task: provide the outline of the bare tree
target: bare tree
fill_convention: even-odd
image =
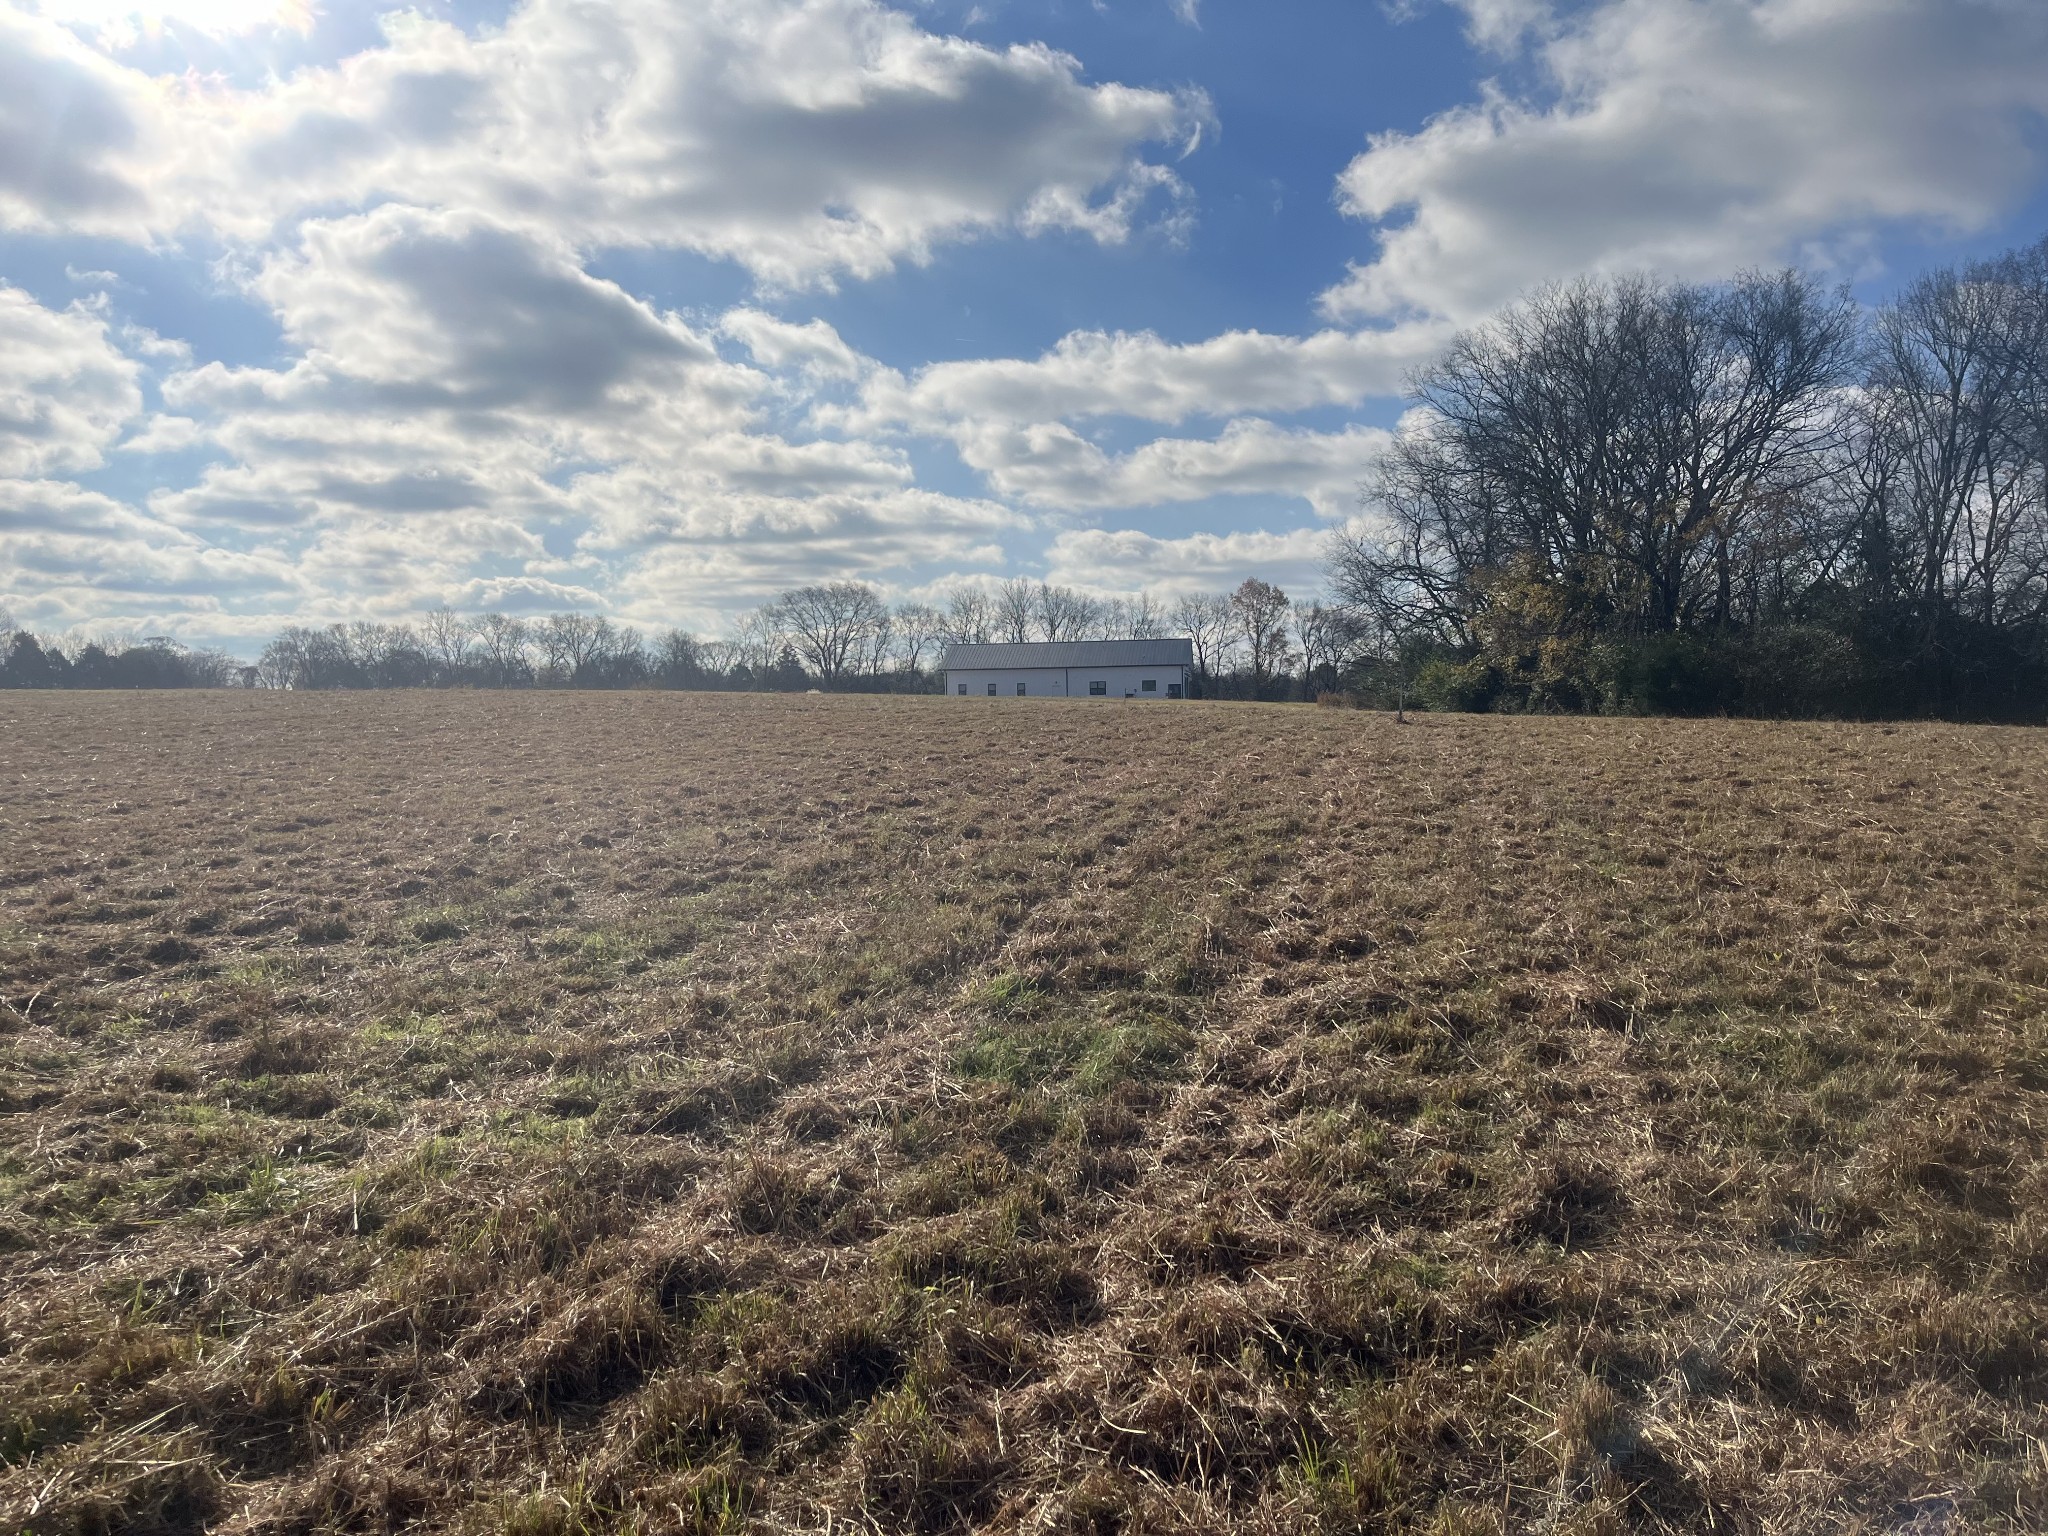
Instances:
[[[1037,609],[1037,586],[1024,578],[1014,578],[999,584],[992,600],[991,628],[1001,641],[1012,643],[1023,643],[1031,640]]]
[[[1192,643],[1197,680],[1206,686],[1216,676],[1227,670],[1234,643],[1231,631],[1231,607],[1228,595],[1219,593],[1192,593],[1175,600],[1169,615],[1171,625],[1186,635]]]
[[[1302,663],[1302,698],[1310,698],[1320,675],[1334,682],[1344,667],[1357,655],[1365,640],[1364,627],[1351,609],[1317,600],[1295,602],[1292,606],[1293,628]]]
[[[259,671],[272,688],[307,689],[366,687],[373,681],[352,646],[349,627],[338,624],[319,629],[290,625],[266,646],[258,662]]]
[[[810,670],[828,684],[873,663],[878,637],[886,637],[890,614],[875,590],[861,583],[841,582],[796,589],[785,593],[763,612],[787,639]]]
[[[1354,655],[1370,657],[1393,686],[1397,705],[1397,721],[1405,722],[1405,706],[1409,683],[1409,657],[1414,644],[1443,638],[1439,619],[1426,604],[1417,604],[1405,583],[1399,562],[1377,558],[1369,540],[1341,535],[1333,540],[1327,571],[1338,606],[1332,611],[1343,613]]]
[[[501,687],[524,682],[530,673],[531,627],[523,620],[497,612],[482,614],[475,622],[474,631],[478,653],[491,682]]]
[[[1149,593],[1140,593],[1133,596],[1105,598],[1098,603],[1093,633],[1100,638],[1107,640],[1156,638],[1164,632],[1167,617],[1158,601]]]
[[[1871,431],[1863,447],[1885,467],[1884,544],[1891,581],[1926,623],[1951,610],[1988,625],[2030,620],[2040,611],[2044,571],[2042,397],[2038,381],[2048,346],[2048,285],[2023,257],[1930,273],[1877,316],[1872,377],[1863,398]]]
[[[1749,581],[1745,566],[1777,548],[1777,517],[1824,473],[1839,426],[1836,389],[1853,358],[1857,317],[1848,299],[1789,272],[1747,275],[1719,288],[1661,284],[1642,278],[1591,280],[1543,290],[1458,340],[1414,381],[1412,421],[1386,454],[1368,493],[1383,526],[1372,537],[1351,539],[1347,559],[1382,572],[1373,581],[1417,623],[1432,622],[1454,641],[1466,638],[1493,579],[1512,569],[1552,585],[1600,623],[1639,632],[1729,625]]]
[[[706,679],[707,670],[705,648],[695,635],[679,628],[671,628],[660,635],[653,644],[650,666],[659,681],[669,688],[688,688],[700,686]]]
[[[297,626],[289,626],[265,646],[258,659],[257,668],[259,676],[266,687],[281,690],[299,686],[307,667],[306,644],[309,632]]]
[[[708,666],[717,671],[730,674],[742,670],[757,674],[772,669],[785,642],[776,624],[772,604],[743,615],[736,623],[731,634],[723,641],[707,642],[705,649]]]
[[[1048,642],[1080,640],[1097,625],[1099,610],[1095,600],[1071,587],[1040,583],[1035,593],[1034,608],[1040,636]]]
[[[878,677],[888,671],[896,642],[896,617],[884,606],[879,616],[855,648],[853,670],[859,675]]]
[[[988,593],[978,586],[961,585],[953,588],[947,595],[945,639],[954,644],[985,644],[991,640],[995,621],[993,604]]]
[[[473,622],[444,606],[427,612],[422,622],[420,633],[427,652],[440,669],[444,680],[451,680],[466,669],[476,649],[476,634]]]
[[[242,663],[230,653],[217,648],[186,650],[182,655],[183,670],[193,687],[225,688],[235,681],[242,669]]]
[[[1126,601],[1122,622],[1123,637],[1133,639],[1149,639],[1161,637],[1166,631],[1167,620],[1162,605],[1152,593],[1142,592]]]
[[[897,655],[906,671],[918,672],[923,669],[927,655],[937,656],[951,630],[948,616],[927,603],[904,603],[895,609],[893,631]]]
[[[1090,622],[1082,638],[1107,641],[1127,638],[1125,630],[1128,601],[1125,597],[1115,595],[1094,600]]]
[[[1256,578],[1247,578],[1228,599],[1232,633],[1244,647],[1252,675],[1253,698],[1261,697],[1272,679],[1284,669],[1290,657],[1288,642],[1289,602],[1282,590]]]
[[[356,685],[376,687],[412,687],[426,681],[432,666],[417,632],[408,625],[389,625],[360,620],[351,624],[330,626],[329,633],[347,665],[358,675]]]
[[[572,682],[578,670],[597,654],[603,642],[597,617],[577,612],[562,612],[550,615],[535,628],[534,637],[540,651],[543,671],[551,684],[560,685]]]

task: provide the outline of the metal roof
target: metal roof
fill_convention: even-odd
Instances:
[[[1138,640],[961,644],[949,646],[944,660],[947,670],[1002,670],[1131,666],[1181,667],[1193,665],[1193,645],[1188,637]]]

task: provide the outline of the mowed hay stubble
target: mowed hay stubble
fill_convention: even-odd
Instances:
[[[663,694],[13,695],[0,710],[0,1528],[39,1531],[819,1530],[848,1519],[886,1530],[2034,1530],[2048,1522],[2048,1162],[2046,735],[1959,727],[1417,717],[1272,707]]]

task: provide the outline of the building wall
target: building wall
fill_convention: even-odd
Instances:
[[[989,684],[994,683],[997,697],[1010,698],[1018,696],[1018,685],[1023,683],[1026,697],[1090,697],[1089,683],[1099,681],[1106,685],[1104,697],[1116,699],[1164,700],[1169,698],[1169,685],[1179,684],[1185,697],[1189,669],[1181,666],[1120,666],[1116,667],[1007,669],[956,669],[948,671],[946,693],[952,697],[960,697],[960,687],[965,684],[968,697],[987,697]],[[1157,682],[1156,693],[1145,693],[1140,685],[1147,678]]]

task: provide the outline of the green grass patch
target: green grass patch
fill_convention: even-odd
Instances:
[[[1106,1093],[1124,1082],[1160,1080],[1176,1074],[1192,1047],[1193,1035],[1185,1026],[1164,1018],[1146,1016],[1114,1022],[1069,1016],[1046,1016],[1034,1006],[1028,1012],[1013,991],[1007,1011],[980,1024],[954,1058],[954,1069],[962,1076],[1005,1083],[1018,1088],[1033,1088],[1064,1081],[1086,1095]]]

